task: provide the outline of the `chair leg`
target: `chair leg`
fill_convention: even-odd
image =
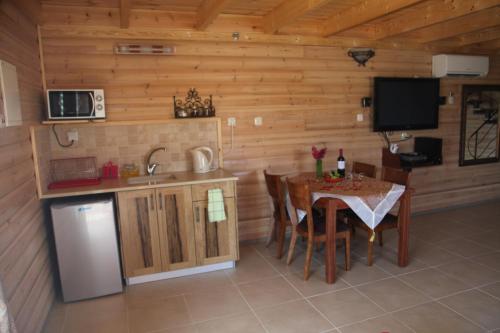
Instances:
[[[309,278],[311,262],[312,262],[313,249],[314,245],[314,241],[308,239],[307,249],[306,253],[306,257],[304,269],[304,279],[306,282]]]
[[[367,262],[368,266],[372,266],[373,262],[373,243],[375,242],[370,241],[374,232],[371,229],[368,235],[368,247]]]
[[[377,234],[379,245],[380,246],[382,247],[383,245],[382,231],[378,231],[380,232],[377,232]]]
[[[285,239],[286,229],[286,225],[287,224],[279,222],[278,233],[278,237],[277,254],[277,258],[280,259],[281,259],[283,252],[283,248]]]
[[[345,241],[345,270],[348,271],[349,271],[351,266],[350,247],[350,233],[346,236]]]
[[[287,261],[287,265],[289,265],[292,261],[294,253],[294,250],[296,243],[298,235],[298,234],[295,228],[297,227],[293,226],[292,227],[292,233],[289,247]]]

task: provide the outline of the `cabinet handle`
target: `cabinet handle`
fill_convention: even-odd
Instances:
[[[159,193],[159,210],[162,210],[163,209],[162,205],[163,207],[162,200],[162,193]]]
[[[151,210],[154,210],[154,201],[153,194],[150,194],[150,202]]]
[[[199,223],[200,221],[200,214],[199,207],[196,207],[195,211],[195,215],[196,223]]]

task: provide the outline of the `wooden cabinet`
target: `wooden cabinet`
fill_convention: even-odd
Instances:
[[[132,277],[187,268],[199,265],[213,264],[238,259],[237,219],[234,182],[227,181],[202,184],[160,188],[145,190],[136,190],[117,193],[122,254],[125,276]],[[208,222],[208,202],[207,191],[212,188],[222,188],[224,195],[226,220],[212,223]]]
[[[208,222],[208,201],[199,201],[193,203],[195,218],[195,232],[197,260],[198,265],[213,264],[238,259],[238,253],[236,227],[236,215],[234,198],[225,198],[225,206],[226,220],[218,222]]]
[[[130,277],[161,272],[161,259],[158,232],[155,192],[154,190],[136,190],[138,191],[120,192],[118,196],[119,217],[120,223],[121,249],[125,276]]]
[[[162,270],[166,271],[195,266],[196,262],[195,247],[193,233],[191,190],[190,186],[156,189],[158,218],[158,222],[160,250],[162,261]]]

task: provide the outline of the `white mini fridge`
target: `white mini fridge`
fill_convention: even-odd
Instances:
[[[97,197],[81,198],[71,199],[62,199],[51,204],[51,211],[58,263],[64,301],[69,302],[122,292],[122,283],[113,198],[109,197]]]

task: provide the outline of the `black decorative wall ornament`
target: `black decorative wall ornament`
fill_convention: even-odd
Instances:
[[[175,118],[183,118],[206,117],[211,117],[215,116],[215,108],[212,103],[212,95],[209,96],[209,99],[202,100],[195,88],[191,88],[188,92],[186,97],[184,101],[177,99],[174,95],[174,110]]]
[[[362,66],[364,67],[367,61],[374,56],[375,56],[375,52],[373,49],[369,48],[352,48],[347,52],[348,56],[352,57],[358,64],[358,66]]]

